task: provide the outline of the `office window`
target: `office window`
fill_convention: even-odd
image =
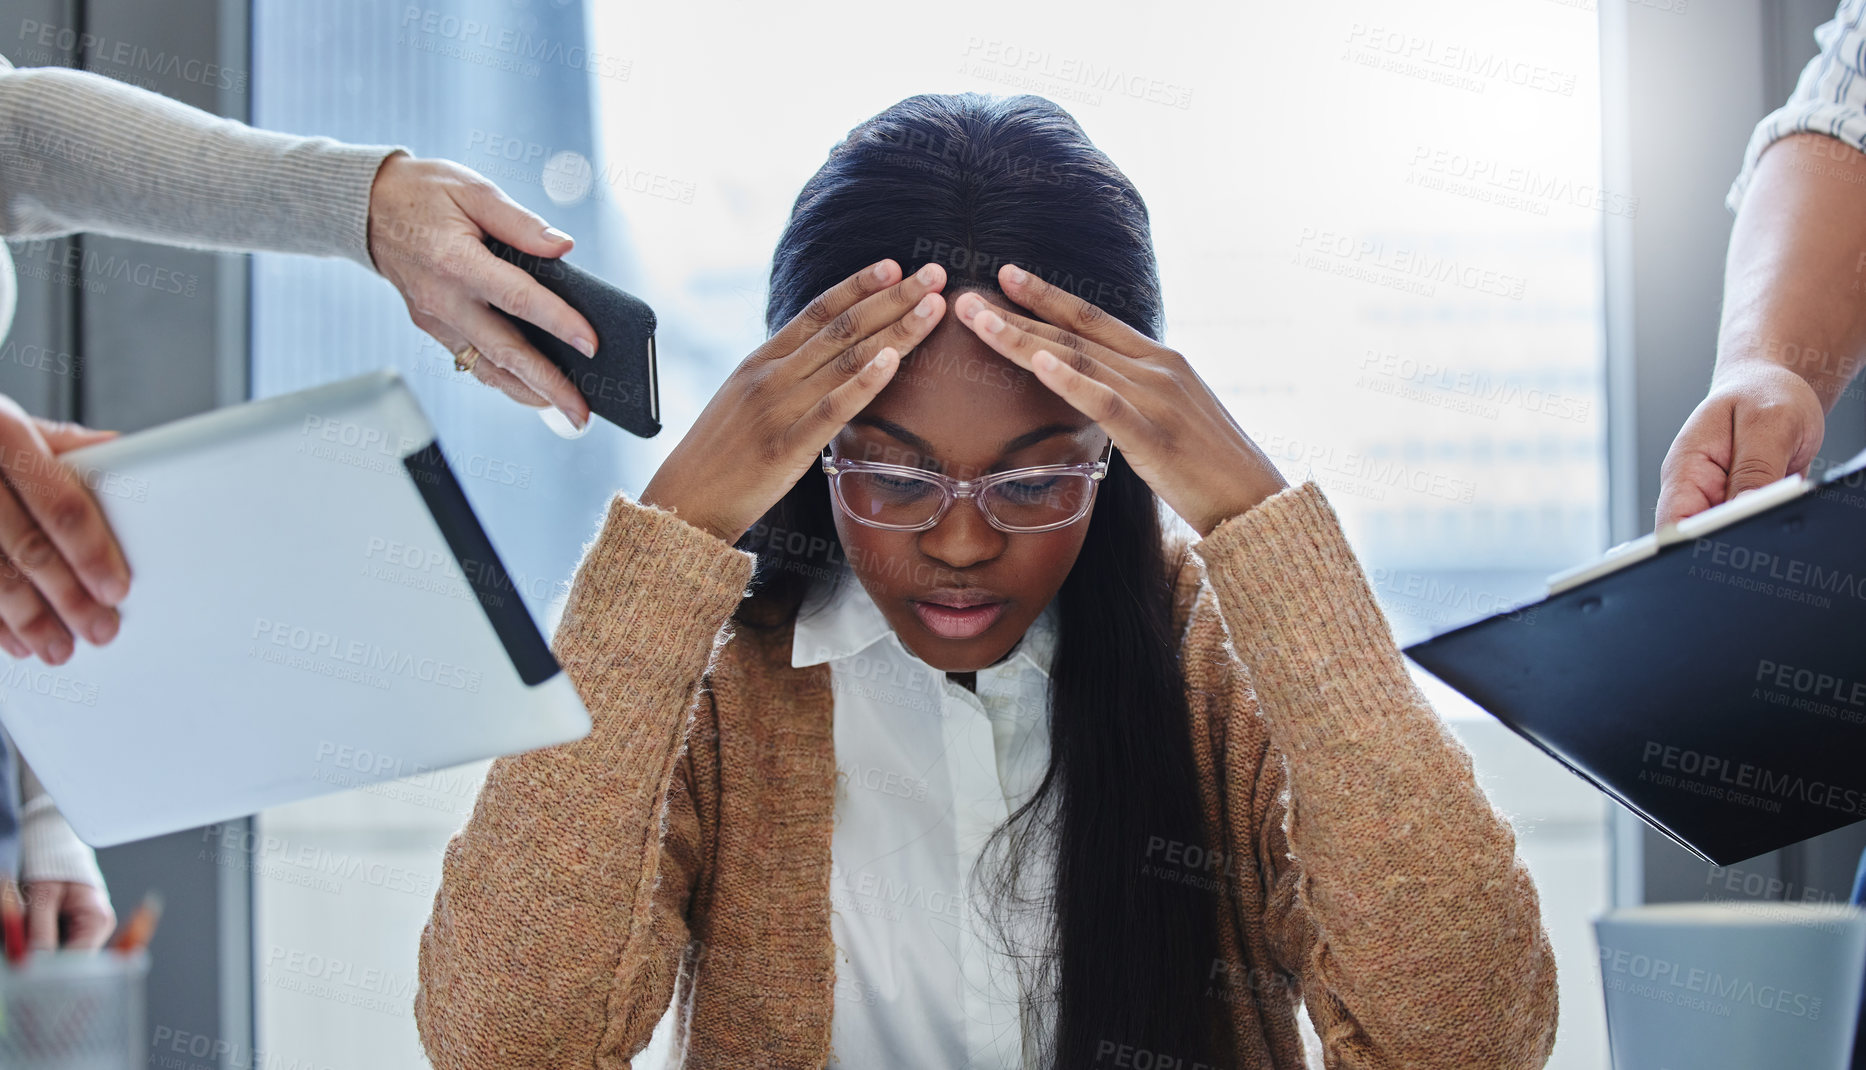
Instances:
[[[461,451],[538,450],[531,491],[468,486],[494,536],[540,578],[531,603],[544,618],[609,488],[639,491],[733,366],[760,341],[769,257],[798,189],[851,126],[913,92],[1041,92],[1070,110],[1147,198],[1165,287],[1168,335],[1292,481],[1313,476],[1335,506],[1402,643],[1533,595],[1546,575],[1595,554],[1606,544],[1599,248],[1603,217],[1638,212],[1633,197],[1600,187],[1597,17],[1591,6],[1551,0],[1356,0],[1346,4],[1135,7],[1101,1],[1074,5],[1065,20],[1003,5],[843,11],[740,5],[437,5],[439,17],[348,2],[340,18],[259,3],[255,79],[258,121],[366,140],[393,140],[476,167],[580,238],[577,257],[644,296],[661,316],[662,436],[556,443],[502,398],[451,379],[446,356],[404,324],[392,294],[349,268],[262,260],[256,274],[255,381],[264,393],[401,361]],[[320,892],[260,877],[261,1047],[342,1067],[402,1066],[419,1057],[409,1016],[416,939],[438,876],[439,845],[470,807],[475,772],[268,813],[261,826],[291,846],[395,859],[419,889]],[[1560,961],[1563,1021],[1552,1068],[1602,1065],[1605,1029],[1588,919],[1607,905],[1605,805],[1599,795],[1429,680],[1428,692],[1473,751],[1484,787],[1515,824]],[[449,15],[537,35],[583,33],[593,61],[575,73],[527,69],[491,35],[468,35]],[[351,989],[313,989],[285,965],[294,951],[344,957],[385,977],[395,997],[378,1007]],[[293,286],[371,318],[333,321]]]
[[[260,126],[367,143],[404,145],[416,154],[468,163],[579,240],[575,262],[629,287],[637,286],[625,222],[601,201],[554,202],[541,165],[564,152],[603,162],[591,139],[595,82],[628,74],[592,55],[580,3],[516,6],[503,0],[449,0],[420,6],[349,0],[311,5],[261,0],[254,7],[253,119]],[[271,809],[260,815],[254,853],[256,1041],[268,1067],[404,1068],[424,1063],[412,1016],[419,936],[439,884],[441,849],[471,811],[486,762]],[[253,259],[253,393],[263,397],[392,365],[399,370],[435,425],[443,451],[533,615],[548,629],[565,582],[615,489],[643,485],[639,454],[614,427],[600,425],[573,442],[554,437],[536,416],[453,368],[451,355],[412,325],[393,288],[346,262],[259,255]],[[408,769],[405,756],[362,753],[334,740],[325,759],[333,776],[348,776],[381,763]],[[396,582],[421,583],[420,567],[384,559]]]

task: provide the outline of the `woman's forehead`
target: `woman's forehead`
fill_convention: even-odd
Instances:
[[[1036,431],[1063,425],[1079,438],[1093,428],[1092,422],[1030,373],[990,348],[954,316],[951,323],[942,322],[925,342],[905,356],[886,387],[851,424],[851,430],[887,449],[901,448],[947,464],[990,464],[1035,445],[1029,441]],[[1043,442],[1068,442],[1069,434],[1044,436]],[[905,457],[888,463],[917,463]]]

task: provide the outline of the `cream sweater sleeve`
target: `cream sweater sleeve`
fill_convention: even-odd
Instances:
[[[202,248],[282,252],[347,258],[374,271],[366,244],[369,196],[378,167],[398,147],[344,144],[325,137],[301,137],[259,130],[94,73],[63,68],[14,68],[0,59],[0,234],[10,238],[42,238],[82,231]]]

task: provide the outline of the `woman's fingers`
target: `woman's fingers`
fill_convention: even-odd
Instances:
[[[75,950],[92,950],[103,946],[115,928],[116,918],[107,896],[91,885],[75,882],[66,882],[66,889],[60,911],[66,930],[64,947]]]
[[[119,436],[118,431],[89,428],[76,423],[33,417],[33,422],[52,453],[61,455],[71,450],[110,440]]]
[[[0,580],[0,617],[48,663],[59,663],[69,657],[74,634],[100,645],[116,635],[118,614],[92,597],[33,513],[21,503],[49,494],[14,478],[10,471],[8,492],[0,501],[0,552],[5,554],[4,578]]]
[[[481,353],[481,359],[473,367],[474,374],[490,385],[505,381],[488,369],[482,373],[480,366],[489,363],[507,372],[523,386],[555,407],[579,427],[585,426],[590,418],[588,405],[574,386],[554,365],[526,343],[516,326],[486,306],[462,303],[451,326],[463,334]]]
[[[1048,322],[1075,332],[1118,353],[1136,358],[1154,355],[1160,348],[1158,343],[1090,302],[1013,264],[1006,264],[999,271],[1000,286],[1008,298]]]
[[[58,555],[74,569],[88,596],[105,605],[116,605],[127,593],[131,573],[99,507],[69,467],[57,460],[55,454],[114,436],[112,432],[97,432],[76,425],[28,417],[17,404],[6,398],[0,406],[0,474],[15,491]]]
[[[511,373],[488,360],[481,359],[470,365],[469,374],[482,383],[500,391],[513,400],[532,408],[546,408],[551,407],[549,402],[537,394]]]
[[[28,647],[29,651],[49,664],[61,664],[70,657],[75,648],[71,633],[35,586],[35,577],[0,553],[0,619]],[[20,507],[9,491],[0,491],[0,511],[21,512]]]
[[[99,508],[71,470],[54,456],[54,449],[70,449],[109,437],[74,425],[35,420],[9,399],[0,398],[0,527],[0,620],[23,646],[49,663],[63,663],[74,650],[74,634],[100,644],[115,636],[119,619],[111,607],[127,594],[130,572]]]
[[[891,379],[899,363],[899,351],[890,346],[884,347],[853,376],[825,394],[799,428],[815,452],[820,452],[822,447],[857,414],[870,404]]]
[[[523,252],[545,258],[558,258],[568,253],[575,244],[571,236],[547,224],[544,219],[515,201],[490,180],[462,184],[456,201],[469,218],[488,234]],[[569,343],[571,337],[559,334]]]
[[[549,407],[550,402],[539,396],[510,374],[482,356],[472,362],[468,374],[483,384],[495,387],[514,400],[531,408]],[[414,318],[415,323],[444,347],[456,359],[471,345],[465,338],[440,321],[418,314]],[[480,371],[482,364],[489,370],[485,374]]]
[[[935,292],[927,292],[901,316],[885,323],[879,331],[846,348],[834,359],[824,364],[806,380],[806,390],[826,391],[858,374],[884,348],[893,348],[897,356],[908,353],[924,341],[938,323],[945,309],[944,296]]]
[[[944,286],[947,275],[938,263],[928,263],[912,276],[887,289],[869,296],[835,316],[802,345],[788,363],[798,372],[807,376],[842,357],[852,348],[871,336],[910,315],[926,297]],[[839,362],[845,374],[853,374],[861,365],[843,361]],[[914,317],[917,323],[926,321],[925,317]]]
[[[1033,371],[1046,386],[1107,431],[1120,448],[1122,441],[1138,431],[1142,420],[1134,406],[1115,388],[1080,372],[1046,348],[1038,348],[1032,358]]]
[[[975,293],[966,293],[954,304],[961,319],[976,335],[995,351],[1022,367],[1034,371],[1033,359],[1038,351],[1046,350],[1068,365],[1081,377],[1129,390],[1132,383],[1110,365],[1081,349],[1072,347],[1036,333],[1034,324],[996,308]],[[1119,358],[1103,347],[1086,342],[1087,347],[1106,357]]]
[[[91,950],[102,946],[115,924],[115,917],[106,897],[97,889],[87,884],[54,880],[31,882],[26,889],[27,904],[26,913],[28,948],[35,950],[54,950],[59,949],[61,924],[67,931],[63,946],[69,950]]]
[[[1069,330],[1025,315],[988,300],[981,294],[974,292],[962,295],[954,303],[954,311],[967,326],[972,326],[974,317],[980,312],[990,310],[1006,322],[1046,344],[1055,352],[1069,350],[1081,353],[1113,368],[1132,359],[1105,346],[1087,339]]]
[[[30,577],[8,560],[0,557],[0,617],[27,647],[30,656],[36,656],[50,665],[62,664],[71,657],[75,647],[71,633],[36,590]]]
[[[27,905],[26,911],[27,945],[29,949],[50,951],[58,949],[59,910],[63,889],[60,882],[35,882],[27,886],[25,894]]]
[[[485,302],[523,320],[533,323],[569,344],[586,357],[594,357],[596,333],[585,318],[575,311],[560,297],[545,287],[528,272],[481,247],[471,258],[472,285]],[[538,360],[550,363],[540,352],[530,349]],[[547,271],[560,265],[545,265]]]
[[[498,390],[511,399],[531,408],[550,408],[551,403],[531,389],[510,372],[480,353],[471,362],[465,374],[482,384]],[[470,348],[470,343],[462,341],[447,347],[456,360]]]
[[[1043,384],[1106,430],[1125,454],[1132,444],[1153,437],[1152,423],[1136,404],[1143,390],[1108,363],[1089,355],[1089,351],[1119,360],[1120,355],[1095,342],[1084,342],[1081,349],[1069,347],[1036,333],[1041,326],[997,308],[974,293],[963,294],[954,305],[962,319],[992,349],[1035,374]]]
[[[753,354],[753,358],[780,359],[795,353],[806,341],[833,322],[837,317],[860,301],[895,284],[898,279],[899,265],[890,258],[876,263],[849,277],[815,298]]]

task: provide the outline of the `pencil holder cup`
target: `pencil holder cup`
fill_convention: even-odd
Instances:
[[[125,1070],[147,1062],[147,1039],[144,1029],[146,978],[150,963],[146,950],[127,955],[105,951],[36,951],[16,970],[0,964],[0,1066],[12,1070]]]
[[[1615,1070],[1752,1070],[1763,1067],[1803,1070],[1848,1070],[1866,967],[1866,911],[1822,902],[1666,902],[1612,911],[1595,920],[1612,1063]]]

